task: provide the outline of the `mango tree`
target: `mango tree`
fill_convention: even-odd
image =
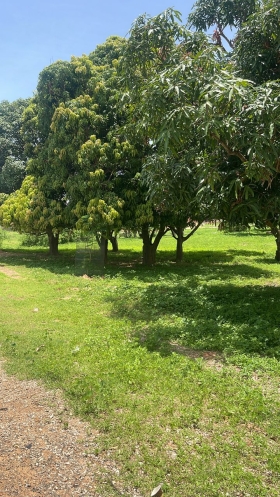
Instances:
[[[106,263],[107,245],[109,239],[116,245],[116,235],[121,228],[138,230],[143,238],[143,263],[152,264],[155,258],[155,250],[165,229],[159,215],[146,200],[146,189],[140,180],[143,158],[152,149],[147,142],[133,143],[127,138],[128,134],[124,126],[127,119],[127,110],[118,103],[123,92],[122,82],[117,72],[118,61],[110,55],[116,56],[116,43],[118,52],[125,42],[114,37],[87,57],[74,61],[81,74],[87,73],[89,77],[83,94],[60,104],[54,112],[48,139],[46,175],[50,184],[57,188],[63,185],[67,199],[71,205],[79,226],[94,232],[102,247],[104,260]],[[104,55],[104,65],[100,64]]]
[[[183,256],[183,243],[187,241],[198,229],[205,220],[211,218],[211,197],[209,196],[203,200],[199,199],[198,193],[200,188],[200,181],[193,159],[195,155],[195,151],[191,144],[188,150],[176,157],[170,153],[162,155],[156,153],[146,160],[143,170],[142,175],[147,187],[149,197],[158,212],[164,213],[168,228],[176,241],[176,262],[182,262]]]
[[[152,155],[148,156],[144,162],[142,176],[148,189],[148,197],[155,210],[163,216],[167,226],[177,241],[176,260],[181,262],[183,244],[198,228],[203,221],[210,216],[209,194],[204,201],[196,202],[201,179],[197,170],[197,162],[201,152],[201,144],[197,136],[191,117],[188,113],[190,108],[192,114],[198,101],[199,89],[208,78],[208,74],[213,73],[218,65],[216,54],[217,50],[210,47],[206,36],[201,33],[192,33],[180,24],[180,13],[169,8],[167,11],[154,18],[142,16],[137,19],[132,27],[123,60],[122,67],[127,86],[127,95],[124,100],[129,107],[131,126],[136,127],[135,140],[142,136],[152,144]],[[180,106],[183,99],[187,119],[185,123],[181,123],[184,127],[184,137],[172,136],[175,131],[170,120],[180,111]],[[172,79],[164,77],[170,71],[174,79],[180,76],[180,70],[174,71],[178,64],[180,69],[188,75],[188,86],[180,93],[180,80],[173,93]],[[184,236],[185,227],[191,228],[190,232]],[[205,50],[204,64],[202,64],[202,54]],[[199,57],[199,66],[196,68],[196,61]],[[166,136],[170,136],[170,140],[163,140]],[[168,115],[171,107],[173,111]]]
[[[251,183],[260,184],[269,192],[269,186],[279,173],[279,84],[271,81],[258,85],[239,76],[233,59],[229,63],[223,49],[202,39],[203,33],[191,33],[181,24],[176,27],[173,14],[169,12],[148,21],[144,27],[142,18],[133,27],[131,48],[140,48],[133,57],[129,51],[127,59],[140,57],[138,71],[132,70],[132,84],[130,88],[131,100],[137,102],[139,124],[158,146],[178,154],[191,135],[195,136],[200,145],[200,152],[197,156],[197,171],[202,181],[201,194],[204,185],[209,192],[209,184],[214,193],[220,196],[233,188],[236,197],[245,199],[252,194]],[[229,184],[223,168],[231,157],[235,158],[233,175]],[[161,62],[162,50],[165,56]],[[278,16],[277,8],[274,14]],[[222,190],[218,185],[223,184]],[[242,28],[239,33],[242,37]]]
[[[71,60],[77,74],[81,75],[83,86],[79,86],[81,94],[58,105],[53,115],[47,142],[46,150],[48,163],[45,173],[47,180],[56,190],[62,185],[68,202],[77,220],[79,226],[86,230],[94,231],[101,246],[105,263],[106,259],[108,238],[113,237],[113,232],[119,230],[121,226],[117,209],[121,209],[122,202],[113,191],[113,182],[109,180],[113,173],[113,169],[118,167],[118,147],[116,141],[108,144],[107,135],[113,125],[117,125],[118,119],[114,97],[117,90],[115,62],[110,65],[98,66],[92,63],[93,54],[89,57],[85,56]],[[112,154],[114,165],[109,174],[103,168],[107,148],[113,149]],[[119,51],[122,43],[118,38]],[[108,51],[104,50],[108,58]]]
[[[64,227],[73,227],[77,219],[74,213],[75,204],[71,192],[67,192],[62,170],[65,164],[70,168],[70,175],[76,163],[75,153],[77,149],[94,132],[95,127],[89,119],[86,124],[87,129],[82,127],[86,117],[82,115],[85,108],[89,108],[92,102],[87,94],[91,91],[88,87],[89,80],[93,77],[92,70],[93,64],[88,57],[84,56],[80,58],[72,58],[71,62],[59,61],[44,69],[40,74],[36,94],[25,112],[22,132],[25,143],[25,150],[29,158],[28,165],[28,171],[35,179],[37,187],[47,204],[48,214],[45,210],[46,222],[51,244],[52,236],[58,240],[57,234]],[[79,128],[79,136],[71,134],[72,147],[59,145],[65,140],[61,129],[56,135],[57,149],[52,149],[54,130],[51,126],[56,109],[61,105],[61,109],[70,101],[77,98],[76,106],[81,110],[78,117],[81,121]],[[50,207],[55,205],[60,208],[59,223],[55,213]],[[74,114],[69,108],[68,117],[70,112],[70,121],[76,131],[77,123],[72,123]],[[108,116],[103,116],[104,123]],[[96,116],[93,103],[93,114]],[[50,218],[53,213],[54,219]],[[28,224],[31,230],[32,225]],[[103,98],[107,98],[103,93]]]
[[[210,114],[212,122],[207,124],[207,129],[223,151],[226,163],[230,161],[233,166],[230,171],[222,166],[223,161],[213,169],[220,182],[226,197],[226,192],[231,196],[233,188],[235,195],[231,216],[236,219],[239,214],[241,222],[245,217],[253,219],[260,225],[269,225],[275,237],[277,246],[276,260],[280,260],[279,204],[276,193],[279,182],[279,159],[280,151],[279,130],[279,111],[280,107],[279,92],[279,69],[280,11],[278,2],[274,0],[262,2],[255,11],[240,28],[232,55],[232,65],[239,71],[239,75],[251,79],[248,81],[229,77],[226,73],[214,84],[207,88],[203,98],[207,98],[203,108],[206,115]]]
[[[62,205],[60,198],[56,200],[54,194],[51,199],[46,197],[44,193],[38,186],[36,179],[31,176],[26,176],[20,189],[10,195],[0,207],[0,217],[1,225],[5,227],[9,227],[19,232],[35,234],[47,234],[49,243],[49,251],[50,255],[58,255],[58,250],[59,234],[65,226],[65,218],[67,205]],[[69,219],[71,219],[71,212],[69,212]]]

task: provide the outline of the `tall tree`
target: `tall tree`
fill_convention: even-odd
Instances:
[[[115,235],[122,227],[139,231],[143,239],[143,263],[154,264],[156,247],[165,230],[158,213],[147,204],[145,194],[146,188],[141,184],[140,179],[143,157],[151,148],[146,140],[132,144],[127,137],[128,133],[124,126],[127,119],[127,109],[119,105],[119,100],[123,90],[122,81],[117,72],[118,64],[116,56],[120,56],[126,41],[113,36],[88,57],[73,61],[81,73],[88,72],[88,80],[83,94],[59,105],[54,112],[48,140],[46,176],[50,184],[64,187],[66,195],[78,220],[78,226],[94,231],[102,246],[105,263],[108,239],[115,243]],[[150,225],[152,220],[152,230]]]
[[[127,157],[129,146],[118,130],[123,118],[123,112],[117,110],[117,96],[119,81],[116,75],[117,58],[121,53],[126,40],[116,37],[112,37],[88,56],[74,57],[70,63],[58,62],[45,69],[40,75],[36,96],[26,112],[23,130],[31,158],[28,165],[28,171],[35,176],[39,189],[50,204],[53,199],[61,205],[61,226],[69,221],[70,211],[80,226],[94,229],[103,246],[105,258],[107,241],[121,227],[120,221],[123,199],[119,197],[119,189],[117,185],[125,174],[121,161],[126,164],[126,171],[134,160],[130,152],[130,163]],[[55,232],[58,227],[54,225]]]
[[[207,122],[207,130],[222,150],[219,158],[212,170],[216,176],[215,188],[221,192],[219,197],[224,215],[232,222],[257,222],[259,226],[269,224],[275,237],[277,246],[276,259],[280,260],[279,206],[276,193],[279,182],[279,157],[280,153],[279,130],[279,84],[277,80],[279,76],[280,38],[280,8],[277,0],[267,0],[257,3],[255,10],[240,27],[230,61],[240,77],[250,78],[251,82],[240,79],[229,77],[226,73],[219,75],[215,84],[209,85],[203,95],[205,116],[211,115],[211,123]],[[226,204],[232,209],[225,208]]]
[[[112,180],[113,169],[108,174],[104,169],[106,154],[113,147],[111,158],[115,164],[113,170],[117,165],[118,150],[117,141],[108,143],[107,136],[112,126],[116,126],[122,117],[117,115],[115,95],[117,91],[117,84],[115,64],[115,57],[124,41],[119,38],[115,38],[97,49],[99,62],[104,54],[104,65],[95,65],[92,61],[94,53],[89,57],[75,58],[71,61],[76,73],[80,77],[79,86],[80,95],[58,105],[53,115],[46,148],[48,164],[44,171],[48,182],[57,188],[62,184],[69,203],[81,228],[94,230],[103,248],[104,263],[106,261],[107,241],[114,230],[120,229],[119,216],[116,209],[121,210],[122,203],[113,191]],[[109,55],[111,50],[115,51],[111,63],[107,63],[110,59]]]
[[[126,77],[128,92],[127,103],[131,111],[131,124],[136,130],[135,137],[144,136],[152,145],[152,155],[146,158],[142,174],[148,188],[148,195],[151,203],[156,211],[161,213],[177,242],[177,250],[176,259],[178,263],[182,258],[182,245],[197,229],[203,220],[209,216],[209,195],[206,202],[197,203],[196,199],[200,181],[196,168],[196,163],[201,151],[192,119],[200,92],[199,88],[215,70],[218,63],[205,35],[201,33],[192,33],[180,24],[179,12],[170,9],[154,18],[142,16],[137,19],[132,27],[123,62],[123,70]],[[182,89],[180,78],[180,70],[189,80]],[[173,127],[172,121],[181,112],[182,121]],[[181,138],[174,133],[179,126],[184,134]],[[192,230],[185,236],[183,232],[187,226]],[[205,50],[204,65],[202,54]]]
[[[253,195],[250,184],[263,184],[266,190],[279,173],[279,83],[269,81],[260,86],[242,78],[234,62],[228,62],[226,55],[219,47],[209,43],[202,33],[191,33],[174,18],[175,14],[170,10],[156,18],[143,21],[142,17],[134,24],[128,45],[126,70],[128,74],[128,84],[132,101],[136,107],[138,124],[157,145],[174,154],[180,152],[191,135],[195,136],[200,145],[200,153],[197,157],[198,171],[205,184],[205,188],[209,193],[209,185],[218,196],[233,189],[239,201]],[[234,165],[234,170],[226,172],[227,164]],[[135,67],[129,67],[133,59]],[[205,192],[202,184],[201,193]],[[162,50],[165,54],[161,60]],[[160,46],[162,35],[164,40]],[[239,31],[241,37],[243,28]],[[235,158],[233,164],[230,158]]]
[[[73,227],[76,219],[72,209],[71,199],[67,198],[65,187],[61,181],[50,181],[50,172],[51,164],[49,156],[49,146],[52,118],[57,107],[78,95],[83,90],[88,77],[84,75],[85,70],[79,70],[82,64],[74,58],[72,62],[59,61],[45,68],[40,74],[36,94],[24,112],[22,134],[25,144],[25,150],[29,158],[27,168],[29,175],[33,177],[38,191],[37,198],[43,198],[45,207],[43,214],[46,220],[43,224],[48,235],[50,252],[57,253],[59,234],[64,228]],[[27,223],[25,229],[32,230],[31,223]]]

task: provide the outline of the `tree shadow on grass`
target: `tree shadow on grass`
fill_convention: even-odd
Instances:
[[[224,233],[227,237],[228,236],[246,237],[250,237],[254,236],[261,237],[271,237],[273,236],[271,232],[268,230],[266,231],[259,231],[261,232],[255,231],[247,231],[243,232],[231,231],[233,232],[228,231]]]
[[[188,260],[179,266],[169,261],[167,252],[157,266],[147,269],[140,264],[141,259],[138,253],[128,250],[118,255],[105,270],[109,278],[120,275],[124,282],[117,291],[107,292],[107,298],[112,305],[112,316],[119,318],[127,317],[134,330],[134,339],[149,350],[155,350],[167,355],[172,352],[171,342],[177,343],[183,346],[202,350],[234,351],[280,357],[280,308],[278,304],[280,299],[280,288],[277,283],[263,282],[264,277],[268,280],[276,276],[273,271],[246,264],[233,264],[235,257],[241,251],[204,251],[188,252]],[[59,257],[50,257],[45,252],[25,250],[15,251],[5,252],[0,259],[0,264],[7,264],[11,266],[40,267],[53,273],[75,275],[75,250],[64,250]],[[244,281],[248,278],[257,280],[263,278],[260,285],[249,285]],[[253,256],[263,255],[260,251]]]
[[[64,250],[57,256],[49,256],[47,249],[39,249],[32,251],[29,249],[19,248],[21,249],[10,249],[4,251],[0,250],[0,264],[7,264],[10,266],[21,266],[29,268],[42,268],[48,270],[53,273],[60,274],[73,274],[75,267],[75,253],[71,250]]]
[[[153,282],[158,279],[164,278],[172,280],[183,280],[186,278],[198,276],[204,279],[209,280],[215,279],[224,280],[234,277],[258,279],[263,277],[270,278],[275,276],[273,270],[256,267],[249,263],[235,263],[235,258],[237,254],[242,255],[249,255],[246,251],[240,254],[240,251],[233,251],[229,252],[221,251],[196,251],[188,253],[188,257],[182,264],[176,264],[169,259],[167,253],[162,257],[155,266],[148,268],[144,266],[138,261],[132,261],[128,264],[125,257],[122,264],[109,264],[106,270],[107,274],[113,276],[116,271],[124,277],[127,281],[136,279],[145,282]],[[260,252],[255,252],[254,257],[261,254]]]
[[[218,251],[190,251],[185,253],[183,262],[179,265],[174,262],[174,251],[159,251],[157,265],[150,267],[146,267],[142,265],[142,258],[141,253],[130,249],[122,250],[118,253],[109,252],[108,259],[108,263],[102,274],[110,277],[120,274],[129,280],[136,277],[142,281],[150,282],[156,278],[167,274],[180,279],[190,275],[199,274],[206,274],[208,278],[212,277],[216,278],[218,273],[220,278],[224,279],[238,273],[244,276],[255,278],[263,276],[270,277],[272,273],[267,270],[260,270],[248,264],[234,264],[235,256],[252,256],[261,260],[262,252],[256,251],[252,252],[236,250]],[[100,266],[94,266],[94,262],[88,265],[83,272],[81,267],[77,266],[75,249],[62,249],[58,256],[49,256],[46,249],[37,249],[33,251],[29,249],[20,248],[20,250],[14,249],[0,251],[0,263],[5,263],[11,266],[20,266],[46,269],[53,273],[60,274],[69,274],[81,276],[86,272],[90,276],[99,275]]]
[[[274,258],[262,257],[256,257],[256,262],[259,263],[271,265],[279,265],[280,263],[280,261],[278,261]]]
[[[150,267],[146,267],[142,265],[142,257],[141,253],[134,250],[126,249],[119,252],[120,253],[109,252],[108,257],[108,263],[106,267],[106,272],[108,275],[121,272],[129,274],[132,268],[140,274],[152,275],[170,270],[178,275],[191,272],[194,267],[196,273],[206,266],[215,271],[220,264],[230,265],[233,262],[233,268],[237,267],[234,261],[237,256],[253,257],[255,261],[266,262],[271,264],[275,263],[274,259],[265,258],[263,252],[257,251],[236,250],[232,249],[219,251],[215,250],[203,250],[189,251],[184,254],[184,261],[180,264],[175,264],[174,259],[174,251],[159,251],[157,259],[157,265]],[[20,250],[16,249],[11,249],[3,251],[0,250],[0,260],[12,265],[21,265],[29,267],[41,267],[54,272],[75,274],[75,265],[76,249],[62,249],[58,256],[49,256],[47,249],[39,248],[33,251],[29,248],[21,248]],[[241,268],[246,265],[237,264]],[[255,272],[252,267],[252,272]],[[92,267],[94,271],[94,264]]]
[[[131,286],[131,296],[129,286],[122,296],[110,295],[114,317],[125,317],[130,320],[134,330],[134,338],[140,346],[144,346],[151,351],[157,351],[164,355],[172,353],[172,343],[177,343],[181,345],[195,349],[256,354],[280,358],[280,310],[278,304],[280,297],[280,286],[240,286],[216,280],[207,284],[201,284],[198,276],[192,276],[187,280],[179,282],[154,284],[141,288],[136,292]]]

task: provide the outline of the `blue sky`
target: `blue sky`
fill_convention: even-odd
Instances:
[[[96,45],[103,43],[110,35],[126,36],[134,20],[137,16],[146,12],[151,15],[157,15],[168,7],[172,7],[181,12],[184,22],[190,12],[195,0],[144,0],[140,1],[134,0],[35,0],[4,0],[1,6],[0,57],[1,76],[0,81],[0,101],[31,97],[36,89],[38,77],[41,70],[57,60],[70,60],[72,55],[78,56],[89,53],[95,49]]]

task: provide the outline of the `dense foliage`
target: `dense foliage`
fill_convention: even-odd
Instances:
[[[28,100],[19,99],[11,103],[5,100],[0,103],[0,193],[5,193],[9,194],[19,188],[25,175],[26,157],[27,159],[24,149],[24,141],[21,134],[22,118],[23,112],[29,102]]]

